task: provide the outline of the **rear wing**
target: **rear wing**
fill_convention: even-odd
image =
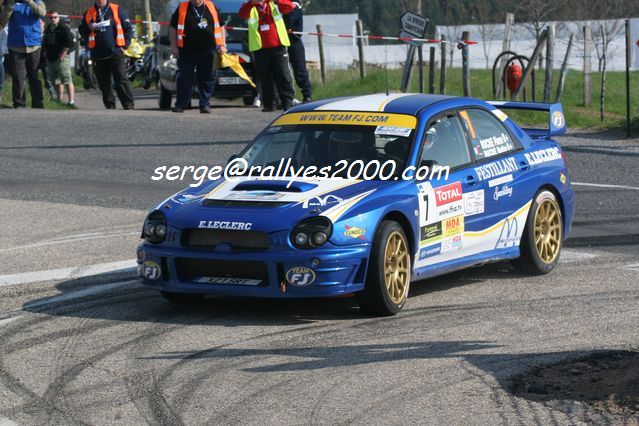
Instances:
[[[489,101],[488,103],[500,109],[526,110],[535,111],[546,111],[549,115],[548,129],[524,129],[528,135],[534,138],[547,138],[558,135],[564,134],[567,130],[566,123],[561,103],[556,103],[552,104],[546,103],[522,102],[506,101]]]

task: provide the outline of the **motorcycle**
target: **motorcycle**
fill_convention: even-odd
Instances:
[[[129,81],[134,81],[137,75],[142,73],[144,66],[144,62],[143,57],[147,49],[150,45],[145,44],[141,42],[136,38],[132,38],[130,45],[124,52],[126,59],[126,71]]]
[[[96,89],[98,88],[98,83],[97,78],[94,73],[93,62],[90,56],[90,51],[87,47],[80,52],[78,57],[78,61],[76,65],[76,75],[80,75],[83,80],[83,86],[85,90]]]
[[[156,87],[158,87],[159,76],[158,69],[156,51],[157,49],[155,43],[150,43],[144,53],[143,58],[143,66],[142,75],[143,87],[145,90],[150,88],[155,81]]]

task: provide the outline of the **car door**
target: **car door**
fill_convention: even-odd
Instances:
[[[493,113],[479,108],[469,108],[460,111],[462,123],[470,140],[472,154],[476,164],[474,168],[485,195],[485,210],[483,214],[485,230],[481,235],[481,243],[485,251],[507,249],[518,246],[525,224],[527,210],[526,205],[529,199],[524,176],[531,168],[523,155],[520,143]]]
[[[421,146],[417,164],[417,184],[419,192],[420,220],[420,247],[419,254],[415,260],[415,267],[420,268],[440,263],[442,268],[463,263],[462,259],[473,250],[465,240],[464,235],[467,230],[478,231],[482,228],[483,196],[479,179],[474,169],[467,139],[459,116],[456,111],[450,111],[437,116],[429,121]],[[424,173],[426,167],[431,169],[430,173]]]

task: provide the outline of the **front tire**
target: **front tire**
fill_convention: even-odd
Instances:
[[[390,221],[383,221],[375,233],[369,266],[364,291],[357,294],[359,306],[364,312],[381,316],[391,316],[397,314],[403,307],[406,301],[409,290],[411,273],[411,259],[407,239],[402,228],[398,223]]]
[[[556,197],[551,191],[541,190],[536,194],[530,210],[520,244],[521,257],[512,261],[513,266],[520,272],[535,275],[544,275],[552,271],[558,263],[564,234],[562,212]]]

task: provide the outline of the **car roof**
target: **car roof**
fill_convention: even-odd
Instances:
[[[436,103],[448,100],[457,99],[463,99],[451,96],[422,94],[398,93],[387,94],[386,93],[369,95],[327,99],[299,105],[288,111],[292,112],[329,111],[352,111],[375,112],[385,112],[412,115],[416,116],[421,110]]]

